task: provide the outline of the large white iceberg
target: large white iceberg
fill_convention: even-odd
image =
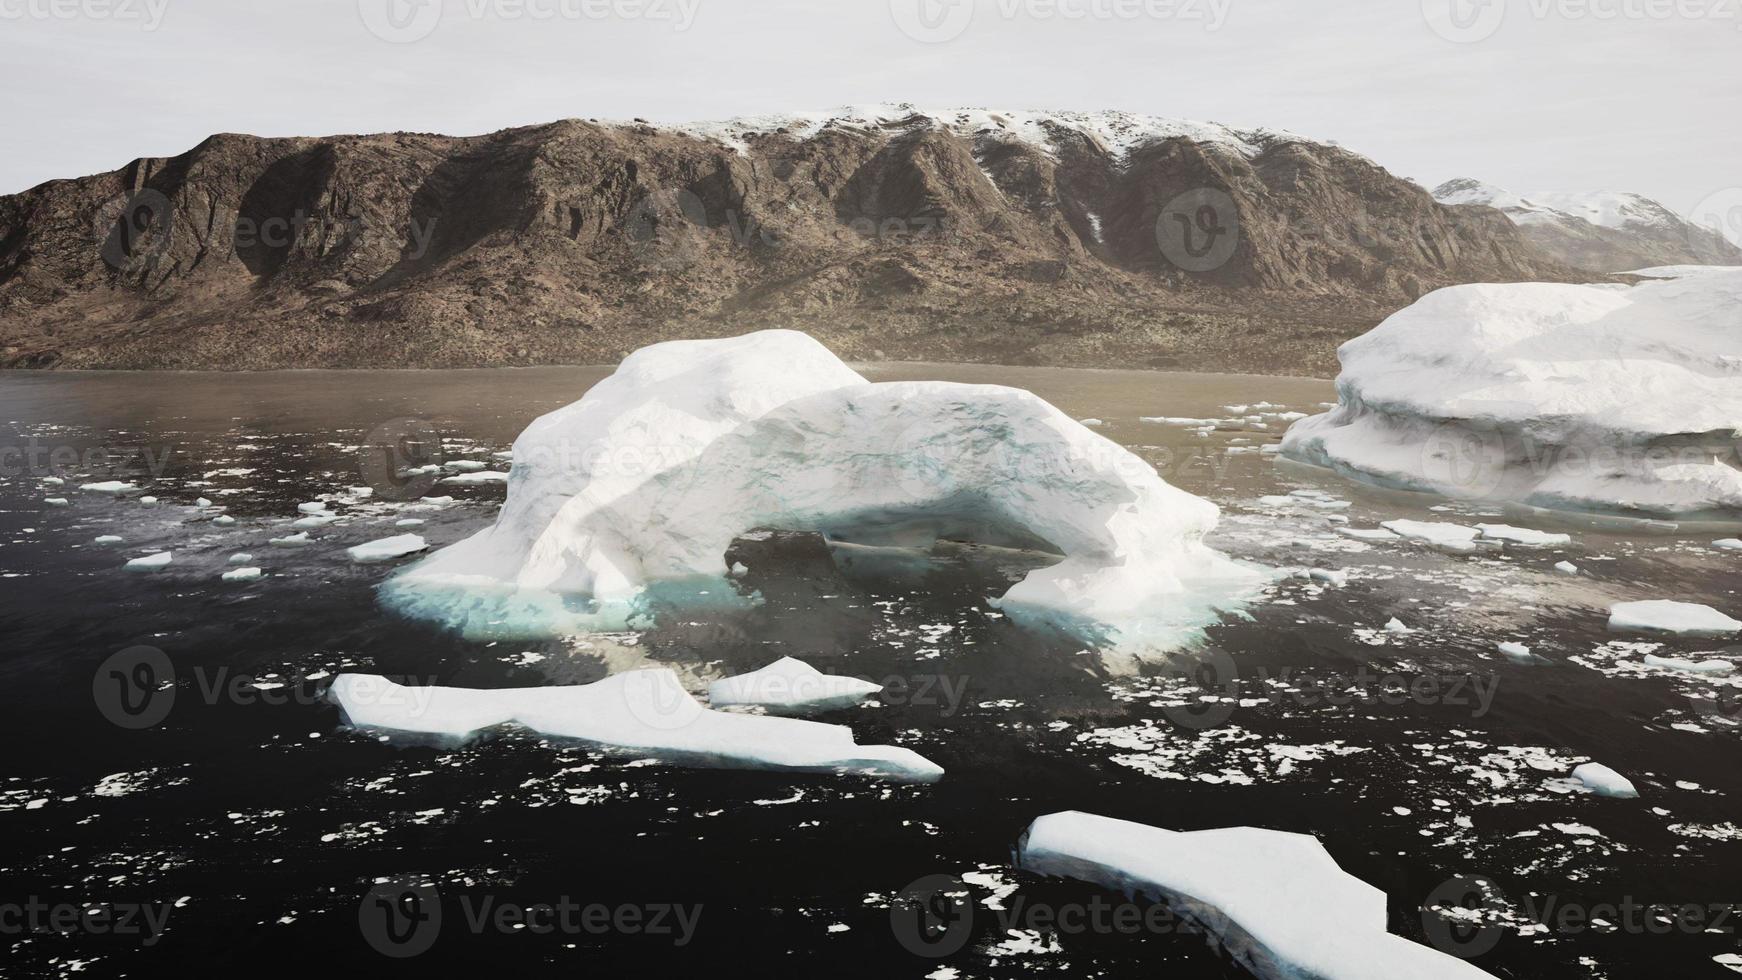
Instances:
[[[1010,615],[1090,633],[1097,639],[1173,645],[1212,618],[1211,607],[1254,585],[1259,575],[1207,548],[1201,540],[1218,522],[1216,505],[1170,486],[1144,461],[1025,390],[935,382],[868,383],[804,333],[768,330],[733,339],[664,343],[638,351],[578,402],[535,421],[515,443],[506,503],[495,525],[410,567],[383,587],[384,600],[408,614],[439,620],[474,636],[537,635],[641,625],[652,600],[742,603],[723,556],[737,536],[756,530],[816,531],[837,542],[925,547],[942,537],[1029,548],[1061,555],[993,601]]]
[[[1515,501],[1546,508],[1604,512],[1631,516],[1742,519],[1742,479],[1737,442],[1742,420],[1742,268],[1629,286],[1534,283],[1456,286],[1433,292],[1340,349],[1339,405],[1331,412],[1294,423],[1284,439],[1283,454],[1374,484],[1462,498]]]
[[[796,719],[713,711],[696,701],[668,668],[627,671],[589,685],[492,690],[402,686],[376,675],[341,674],[331,684],[328,695],[340,706],[349,724],[359,727],[464,739],[512,722],[549,736],[578,739],[614,747],[647,751],[679,761],[696,760],[717,764],[812,771],[851,771],[898,779],[932,782],[943,775],[943,769],[909,749],[892,746],[857,745],[849,728]]]
[[[1246,827],[1182,832],[1078,812],[1045,815],[1032,823],[1019,844],[1018,865],[1036,874],[1071,878],[1167,901],[1176,914],[1195,922],[1216,938],[1234,960],[1259,977],[1292,980],[1307,977],[1329,980],[1472,980],[1492,975],[1460,959],[1387,932],[1386,893],[1344,872],[1313,836]]]

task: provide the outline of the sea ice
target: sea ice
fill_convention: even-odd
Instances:
[[[1713,547],[1724,550],[1742,550],[1742,539],[1735,538],[1717,540],[1713,542]]]
[[[254,555],[247,553],[234,553],[228,559],[228,563],[235,565],[246,565],[254,560]]]
[[[154,507],[158,506],[160,502],[158,498],[154,496],[141,496],[139,500],[140,505],[144,507]]]
[[[1742,360],[1736,349],[1736,310],[1742,307],[1742,268],[1635,285],[1534,283],[1462,285],[1434,291],[1340,349],[1339,403],[1333,411],[1295,423],[1284,438],[1284,455],[1375,484],[1463,498],[1517,501],[1546,508],[1606,512],[1643,517],[1742,518],[1742,471],[1733,464],[1742,381]]]
[[[1476,524],[1476,528],[1481,531],[1481,537],[1490,540],[1496,540],[1528,547],[1557,547],[1571,544],[1571,536],[1563,533],[1553,533],[1501,524]]]
[[[1662,657],[1646,653],[1643,660],[1646,666],[1689,673],[1716,676],[1729,675],[1735,667],[1731,661],[1719,659],[1696,661],[1682,658]]]
[[[112,535],[101,535],[94,538],[94,543],[98,545],[118,545],[124,543],[124,539],[120,536]]]
[[[1720,635],[1742,631],[1742,623],[1707,605],[1665,600],[1652,600],[1613,604],[1608,627],[1613,631],[1656,632],[1702,635]]]
[[[229,515],[219,515],[213,519],[212,523],[216,526],[225,527],[231,526],[236,523],[236,519]]]
[[[263,577],[263,569],[251,566],[239,568],[223,573],[221,577],[224,582],[246,582],[258,580]]]
[[[1382,523],[1383,528],[1405,539],[1450,551],[1467,552],[1478,550],[1480,546],[1478,542],[1481,532],[1476,528],[1453,524],[1410,520],[1396,520]]]
[[[1555,568],[1562,573],[1570,575],[1576,575],[1580,573],[1579,567],[1572,562],[1564,560],[1556,563]]]
[[[443,478],[440,482],[445,484],[462,485],[477,485],[493,483],[505,483],[509,481],[511,474],[507,472],[486,470],[481,470],[474,472],[465,472]]]
[[[172,552],[162,552],[147,556],[133,559],[126,562],[125,569],[131,571],[150,572],[160,570],[168,566],[172,560]]]
[[[791,657],[785,657],[754,672],[714,681],[709,688],[709,702],[716,707],[731,705],[757,705],[794,712],[823,710],[852,705],[880,692],[883,686],[856,678],[823,674],[805,662]]]
[[[333,681],[329,692],[353,726],[467,739],[486,729],[514,722],[545,735],[734,766],[819,771],[846,770],[897,779],[931,781],[941,778],[944,770],[911,750],[893,746],[856,745],[850,728],[797,719],[710,710],[692,698],[669,668],[623,672],[589,685],[495,690],[480,690],[440,687],[404,687],[376,675],[342,674]]]
[[[1184,641],[1261,581],[1262,575],[1209,549],[1202,540],[1218,521],[1216,506],[1166,484],[1149,464],[1026,391],[998,386],[919,382],[868,383],[804,333],[774,330],[729,339],[662,343],[635,352],[578,402],[535,421],[516,442],[506,501],[494,526],[430,556],[384,585],[384,600],[410,615],[433,618],[476,636],[526,636],[642,625],[654,601],[746,602],[730,581],[724,555],[737,535],[759,529],[820,532],[834,542],[927,549],[938,539],[962,539],[1058,554],[1060,562],[1031,572],[992,603],[1013,617],[1091,635],[1096,640],[1168,647]]]
[[[328,504],[324,502],[316,501],[312,502],[299,503],[297,509],[299,513],[313,515],[321,515],[329,513]]]
[[[1626,778],[1607,766],[1597,763],[1586,763],[1573,769],[1570,775],[1598,795],[1617,798],[1636,798],[1640,795],[1634,785]]]
[[[1497,650],[1510,659],[1521,663],[1534,663],[1537,659],[1529,646],[1515,642],[1498,642]]]
[[[1018,866],[1031,873],[1078,879],[1126,893],[1138,892],[1167,901],[1174,910],[1216,937],[1236,961],[1259,977],[1275,980],[1315,977],[1335,980],[1473,980],[1492,976],[1460,959],[1387,932],[1387,895],[1342,870],[1314,837],[1247,827],[1180,832],[1078,812],[1045,815],[1031,823],[1018,846]]]
[[[66,498],[44,498],[45,505],[53,507],[66,507],[70,506],[70,501]]]
[[[135,484],[117,480],[82,484],[79,489],[83,491],[100,493],[112,495],[120,495],[134,492],[139,489]]]
[[[1394,634],[1406,634],[1412,632],[1411,628],[1404,624],[1400,619],[1393,617],[1388,622],[1385,627],[1386,632]]]
[[[415,534],[405,534],[362,544],[347,549],[347,553],[353,561],[360,563],[385,562],[426,550],[428,545],[424,538]]]
[[[482,471],[488,467],[484,462],[472,460],[452,460],[441,464],[444,469],[457,473]]]

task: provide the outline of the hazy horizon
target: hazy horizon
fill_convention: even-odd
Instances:
[[[841,9],[775,0],[468,0],[318,0],[292,5],[184,0],[0,0],[0,80],[15,93],[11,150],[0,162],[0,193],[115,169],[138,157],[179,155],[215,132],[313,136],[400,130],[468,135],[565,118],[645,119],[673,123],[881,102],[1016,109],[1104,109],[1288,130],[1339,143],[1429,187],[1452,177],[1471,176],[1517,192],[1618,190],[1645,194],[1684,214],[1715,195],[1742,195],[1742,131],[1721,122],[1742,86],[1742,25],[1719,0],[1423,0],[1382,11],[1342,0],[1305,9],[1277,0],[876,0]]]

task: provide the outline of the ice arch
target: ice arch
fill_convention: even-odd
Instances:
[[[1012,615],[1116,640],[1174,646],[1212,615],[1212,606],[1251,586],[1258,577],[1202,544],[1219,517],[1215,505],[1168,485],[1147,463],[1026,391],[1006,387],[926,382],[872,384],[859,379],[807,337],[772,331],[690,349],[727,370],[677,372],[690,388],[667,392],[670,381],[613,386],[538,422],[517,442],[509,502],[497,525],[415,567],[387,586],[388,601],[415,615],[431,616],[475,634],[529,633],[620,626],[633,620],[651,590],[679,587],[688,595],[735,600],[724,557],[735,537],[759,529],[818,531],[836,539],[870,543],[924,543],[939,536],[1040,548],[1060,555],[1058,563],[1035,570],[994,601]],[[777,386],[815,386],[751,416],[757,407],[727,390],[749,384],[766,403]],[[584,473],[551,451],[558,442],[593,447]],[[633,474],[611,461],[633,446],[658,463]],[[828,358],[805,371],[766,357],[773,350]],[[654,351],[668,361],[689,343],[651,347],[626,363]],[[622,423],[623,414],[669,422],[674,428]],[[671,412],[668,395],[687,404],[684,412]],[[598,396],[612,411],[586,408]],[[735,415],[729,426],[717,422],[722,411]]]

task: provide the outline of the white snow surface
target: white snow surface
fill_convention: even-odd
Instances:
[[[1535,283],[1455,286],[1431,293],[1340,349],[1339,405],[1330,412],[1294,423],[1284,438],[1283,455],[1374,484],[1462,498],[1517,501],[1540,507],[1650,517],[1701,517],[1742,521],[1742,477],[1736,440],[1742,425],[1742,272],[1741,268],[1632,286]]]
[[[604,745],[738,767],[861,772],[892,779],[934,781],[944,770],[911,750],[892,746],[857,746],[849,728],[797,719],[713,711],[697,702],[668,668],[625,671],[589,685],[491,690],[438,687],[405,687],[375,675],[340,674],[328,689],[350,724],[359,727],[466,739],[493,727],[514,723],[552,737],[580,739]]]
[[[709,702],[716,707],[731,705],[757,705],[789,711],[811,711],[854,704],[881,691],[881,685],[851,677],[824,674],[805,662],[792,657],[785,657],[759,670],[713,682],[709,689]]]
[[[1459,179],[1442,184],[1433,194],[1442,204],[1479,204],[1503,210],[1517,225],[1563,222],[1570,217],[1609,229],[1678,227],[1683,221],[1662,204],[1634,193],[1611,191],[1570,192],[1546,191],[1519,195],[1493,185],[1468,179]]]
[[[1572,771],[1571,776],[1600,796],[1619,798],[1637,798],[1639,794],[1633,783],[1625,777],[1609,767],[1598,763],[1587,763],[1575,767]]]
[[[1470,980],[1492,976],[1462,960],[1387,932],[1386,894],[1343,871],[1313,836],[1246,827],[1181,832],[1078,812],[1063,812],[1040,817],[1028,829],[1019,845],[1018,866],[1032,873],[1074,878],[1118,890],[1166,898],[1175,909],[1197,918],[1244,967],[1263,978],[1317,977],[1326,980]]]
[[[1615,631],[1648,632],[1701,635],[1722,635],[1742,631],[1742,622],[1706,605],[1667,600],[1649,600],[1614,604],[1611,608],[1609,629]]]
[[[742,603],[723,556],[737,535],[757,530],[815,531],[841,543],[927,548],[941,536],[1061,554],[1059,563],[1033,571],[992,603],[1011,615],[1143,646],[1175,646],[1261,581],[1258,571],[1233,563],[1201,543],[1220,515],[1216,505],[1170,486],[1145,462],[1027,391],[999,386],[922,382],[868,383],[804,333],[776,330],[727,339],[663,343],[637,351],[579,401],[534,422],[517,440],[506,502],[495,525],[407,569],[384,586],[384,599],[408,614],[439,620],[472,636],[537,636],[642,625],[652,598],[709,603]]]
[[[1121,111],[999,110],[980,108],[922,108],[907,102],[845,106],[830,110],[739,117],[720,121],[683,123],[666,128],[701,138],[716,140],[742,154],[748,151],[748,139],[778,132],[790,140],[806,141],[830,129],[885,131],[907,131],[918,128],[942,128],[964,138],[1022,142],[1053,156],[1064,139],[1087,139],[1120,161],[1145,144],[1177,138],[1223,147],[1249,159],[1268,146],[1292,142],[1313,142],[1336,146],[1332,141],[1314,141],[1290,132],[1268,129],[1237,129],[1217,123],[1165,118]]]
[[[361,544],[347,549],[347,553],[354,562],[363,563],[385,562],[426,550],[428,545],[424,538],[416,534],[404,534]]]

